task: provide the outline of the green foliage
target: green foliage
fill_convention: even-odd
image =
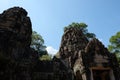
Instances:
[[[38,59],[43,60],[49,60],[47,61],[52,60],[52,56],[50,55],[43,55]]]
[[[109,45],[108,46],[109,51],[116,54],[117,58],[120,64],[120,32],[117,32],[116,34],[111,37],[109,41],[111,44]]]
[[[60,55],[58,51],[55,55],[56,58],[60,58]]]
[[[64,31],[67,31],[65,30],[71,27],[75,27],[81,29],[85,36],[90,40],[91,38],[95,38],[97,36],[93,33],[88,32],[88,31],[87,27],[89,26],[84,23],[73,23],[69,25],[65,27],[64,26]]]
[[[32,36],[31,47],[33,48],[38,52],[40,56],[48,54],[47,53],[47,52],[45,48],[47,47],[45,46],[44,45],[44,40],[41,35],[40,36],[37,32],[33,31],[32,35],[31,38]]]

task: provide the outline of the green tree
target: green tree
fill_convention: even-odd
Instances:
[[[120,64],[120,31],[118,32],[110,38],[109,42],[112,44],[108,45],[108,48],[110,52],[115,53],[117,58]]]
[[[64,31],[69,28],[72,27],[76,27],[82,30],[82,31],[86,37],[90,40],[90,39],[95,37],[97,36],[93,33],[88,32],[88,28],[87,30],[88,25],[84,23],[77,23],[73,22],[73,23],[65,27],[64,26]]]
[[[60,58],[60,55],[58,51],[55,55],[56,58]]]
[[[39,35],[35,30],[34,32],[33,30],[32,34],[31,38],[32,36],[31,47],[33,48],[39,53],[39,57],[40,56],[48,54],[46,50],[46,46],[44,44],[44,40],[41,35]]]
[[[43,60],[48,60],[46,61],[52,60],[52,56],[50,55],[49,55],[45,54],[47,55],[43,55],[38,59]]]

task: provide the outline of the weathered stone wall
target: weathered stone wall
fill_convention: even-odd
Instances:
[[[91,75],[90,70],[90,68],[95,68],[93,67],[97,68],[97,70],[104,68],[104,69],[107,68],[105,69],[109,68],[111,71],[112,69],[114,74],[113,75],[115,78],[115,80],[120,80],[120,78],[117,76],[120,76],[120,70],[118,62],[115,56],[116,55],[114,55],[107,50],[107,48],[105,48],[105,47],[98,39],[94,39],[90,41],[87,45],[85,49],[85,53],[83,55],[83,59],[84,65],[87,71],[86,73],[87,75],[88,80],[89,80],[90,76],[88,75]]]
[[[73,68],[75,61],[78,57],[78,53],[80,50],[84,50],[84,49],[88,42],[87,38],[83,35],[82,31],[78,28],[74,28],[72,27],[68,29],[66,29],[66,31],[64,33],[63,38],[62,36],[61,44],[59,52],[61,58],[66,62],[67,62],[67,65],[68,63],[70,67]]]
[[[32,31],[30,18],[27,16],[27,12],[22,8],[18,7],[13,7],[15,8],[11,8],[5,11],[1,14],[0,15],[0,80],[31,80],[31,75],[32,75],[31,71],[35,64],[36,64],[36,61],[38,58],[37,54],[38,55],[36,51],[30,48],[31,38]]]
[[[88,43],[88,40],[87,39],[79,28],[75,28],[71,27],[71,28],[66,29],[63,35],[61,42],[61,46],[59,51],[60,57],[65,63],[66,66],[70,67],[73,73],[75,73],[72,75],[76,76],[73,78],[76,80],[82,80],[82,77],[86,78],[85,74],[83,74],[85,73],[81,74],[84,70],[84,65],[83,65],[81,52],[84,51],[85,48]]]

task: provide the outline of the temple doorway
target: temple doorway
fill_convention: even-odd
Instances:
[[[93,79],[96,80],[110,80],[110,77],[109,72],[111,71],[107,70],[93,70]]]
[[[115,80],[114,77],[112,70],[108,68],[93,68],[95,69],[91,69],[91,73],[92,71],[91,76],[91,80]]]

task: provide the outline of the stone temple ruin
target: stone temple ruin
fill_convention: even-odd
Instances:
[[[85,37],[80,29],[76,28],[70,28],[65,31],[62,38],[61,45],[59,51],[59,58],[55,57],[50,61],[40,61],[38,57],[38,52],[37,52],[33,49],[30,47],[32,30],[30,18],[27,15],[27,11],[22,8],[18,7],[14,7],[5,11],[1,14],[0,15],[0,80],[120,80],[120,70],[119,65],[116,58],[114,54],[110,53],[98,39],[93,39],[90,41]]]
[[[115,55],[109,52],[99,40],[94,38],[90,41],[88,41],[86,37],[85,37],[80,29],[76,28],[70,28],[65,31],[63,36],[62,39],[61,46],[59,51],[61,59],[65,62],[65,64],[69,66],[73,72],[74,78],[76,80],[120,80],[120,71],[119,64],[117,62]]]

